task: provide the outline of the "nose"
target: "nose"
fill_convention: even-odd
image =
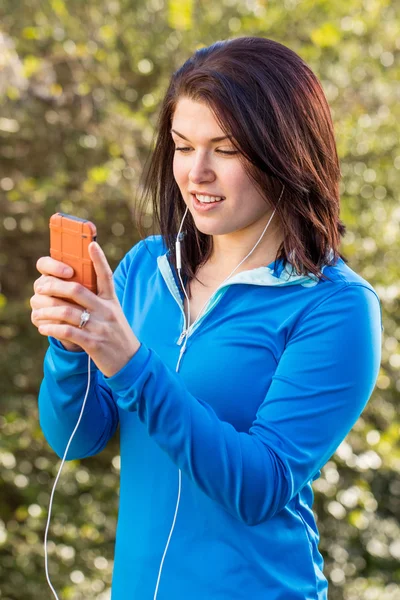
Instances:
[[[198,152],[193,157],[193,162],[192,162],[188,176],[190,181],[194,184],[199,184],[205,182],[211,182],[215,180],[216,175],[208,158],[206,154]]]

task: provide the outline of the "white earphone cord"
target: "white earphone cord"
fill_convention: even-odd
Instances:
[[[181,259],[180,236],[184,220],[188,211],[188,207],[187,207],[182,220],[177,236],[176,247],[177,269],[182,288],[187,300],[188,306],[188,310],[186,332],[185,340],[177,364],[176,370],[178,372],[179,362],[186,346],[190,324],[190,302],[183,283],[181,275]],[[172,535],[174,529],[178,511],[181,493],[182,479],[181,471],[179,468],[178,473],[178,494],[174,517],[170,532],[166,544],[160,566],[153,600],[156,600],[164,561]],[[261,235],[251,251],[247,254],[237,266],[223,281],[220,285],[227,281],[239,267],[252,253],[259,244],[267,229],[276,211],[276,206]],[[197,322],[208,303],[208,299],[198,314],[193,324]],[[277,204],[278,205],[281,199],[285,186],[283,185]]]
[[[50,498],[48,516],[45,532],[44,539],[45,566],[46,578],[49,586],[55,598],[59,600],[56,592],[51,583],[48,570],[48,560],[47,539],[51,516],[52,504],[56,486],[62,471],[70,445],[82,419],[83,414],[90,386],[90,357],[88,354],[88,382],[85,396],[80,413],[77,423],[71,435],[65,450],[60,467],[53,486]]]
[[[90,387],[90,357],[88,354],[88,382],[85,396],[77,423],[71,435],[65,450],[63,458],[53,486],[50,498],[48,516],[44,538],[45,568],[47,582],[56,600],[59,600],[58,596],[51,583],[48,570],[48,560],[47,539],[51,516],[52,505],[55,491],[70,446],[81,421],[86,403],[88,394]],[[181,476],[181,471],[179,468],[178,475],[178,493],[176,506],[172,524],[160,564],[154,595],[153,600],[157,599],[158,590],[164,562],[175,525],[180,502],[182,481]],[[182,288],[188,303],[188,310],[185,342],[184,340],[183,351],[186,346],[190,324],[190,302],[183,283],[181,275],[181,259],[180,236],[184,220],[188,211],[187,207],[181,222],[180,228],[177,235],[176,248],[176,255],[177,269]],[[223,281],[220,285],[230,278],[239,267],[253,252],[260,242],[266,231],[276,211],[276,206],[261,235],[251,251],[247,254],[237,266]],[[208,303],[208,299],[198,314],[193,324],[199,319]],[[281,199],[285,186],[283,185],[277,204],[278,205]],[[179,362],[183,352],[181,351],[176,370],[178,372]]]
[[[232,276],[233,274],[240,266],[253,252],[260,242],[264,235],[276,211],[276,207],[277,207],[281,199],[285,186],[283,185],[277,204],[274,210],[263,231],[258,240],[252,249],[240,262],[233,270],[222,282],[220,286]],[[188,209],[187,207],[184,216],[181,223],[180,229],[177,236],[177,240],[176,244],[179,245],[179,265],[177,266],[178,274],[184,293],[188,302],[188,315],[187,319],[188,325],[186,328],[186,332],[187,334],[190,324],[190,302],[185,290],[181,276],[181,261],[180,242],[179,238],[185,216],[186,216]],[[197,321],[203,312],[208,303],[208,299],[198,314],[193,324]],[[177,265],[178,263],[178,252],[177,254]],[[185,341],[186,343],[187,336],[186,334]]]

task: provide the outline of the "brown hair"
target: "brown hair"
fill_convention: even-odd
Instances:
[[[346,227],[339,218],[340,206],[339,186],[340,170],[330,110],[320,82],[308,66],[295,52],[273,40],[255,37],[242,37],[218,42],[197,51],[173,74],[160,110],[155,148],[151,157],[144,183],[144,203],[151,198],[153,216],[170,254],[170,259],[175,266],[175,241],[186,206],[173,175],[174,144],[170,132],[173,114],[179,98],[184,97],[207,104],[224,132],[231,136],[248,173],[271,205],[275,207],[284,183],[285,189],[276,211],[282,223],[284,239],[278,250],[276,258],[292,264],[298,273],[305,274],[311,272],[319,278],[327,279],[320,269],[325,264],[336,264],[338,257],[348,262],[339,251],[340,237],[345,235]],[[196,268],[206,262],[212,252],[212,236],[202,233],[196,228],[192,215],[188,211],[184,224],[185,242],[182,246],[182,277],[195,278]],[[137,227],[144,238],[139,220]],[[143,211],[143,204],[139,211],[139,218]]]

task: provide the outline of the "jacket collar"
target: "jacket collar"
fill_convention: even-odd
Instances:
[[[318,278],[309,272],[308,276],[298,274],[289,262],[284,269],[282,259],[265,266],[241,272],[233,276],[219,286],[213,293],[208,301],[204,312],[190,326],[188,331],[183,330],[177,341],[178,345],[182,344],[184,335],[186,333],[186,342],[188,337],[193,334],[200,325],[204,319],[218,302],[227,290],[230,285],[243,283],[252,285],[271,286],[279,286],[300,285],[304,287],[315,287],[319,282]],[[183,310],[183,292],[177,278],[172,269],[168,259],[169,251],[157,258],[158,267],[172,296],[173,296],[183,312],[185,323],[187,318]],[[331,251],[330,258],[333,257],[333,251]],[[326,265],[321,270],[323,271]]]
[[[319,282],[319,280],[312,272],[307,275],[298,274],[292,264],[289,261],[284,268],[283,264],[283,260],[279,259],[270,263],[269,265],[248,270],[235,274],[222,284],[221,288],[231,284],[240,283],[265,286],[280,286],[301,285],[304,287],[315,287]],[[165,254],[158,257],[157,260],[158,266],[166,282],[170,281],[174,279],[170,263],[168,259],[170,252],[169,249]],[[328,260],[331,261],[334,255],[332,248],[329,254]],[[327,265],[325,265],[321,269],[322,273]]]

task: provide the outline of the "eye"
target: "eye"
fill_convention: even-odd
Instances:
[[[235,155],[239,153],[237,150],[233,150],[231,151],[218,149],[217,152],[221,154],[228,155]]]
[[[235,150],[227,150],[217,149],[216,152],[220,154],[227,155],[234,155],[239,154],[239,151]],[[175,147],[175,151],[178,152],[187,153],[191,151],[193,149],[190,147]]]

